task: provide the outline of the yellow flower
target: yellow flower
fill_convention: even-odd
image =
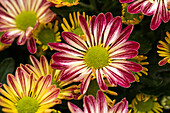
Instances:
[[[78,11],[76,16],[76,14],[74,11],[72,16],[70,12],[69,15],[69,17],[71,25],[72,26],[69,25],[67,20],[64,18],[63,19],[63,23],[61,25],[62,29],[65,31],[74,33],[79,36],[83,39],[85,40],[86,39],[84,34],[80,26],[78,18],[80,14]],[[86,17],[86,21],[88,25],[89,25],[91,18],[91,16],[85,15],[85,12],[83,12],[83,16]]]
[[[78,5],[80,3],[78,1],[80,0],[46,0],[48,1],[56,5],[54,6],[57,7],[57,8],[65,6],[70,7],[74,5]]]
[[[143,66],[144,65],[149,65],[149,62],[143,61],[147,59],[147,57],[142,55],[139,55],[131,59],[133,61]],[[140,82],[139,77],[140,76],[142,76],[142,73],[146,75],[148,75],[147,71],[149,70],[145,67],[143,67],[143,69],[139,72],[134,73],[135,78],[136,82]]]
[[[6,113],[45,113],[49,113],[54,110],[48,108],[52,107],[57,104],[61,102],[60,101],[56,99],[60,91],[61,90],[54,85],[51,85],[51,77],[52,76],[48,75],[44,77],[42,76],[37,80],[36,81],[33,75],[34,74],[29,75],[25,74],[21,68],[17,68],[15,75],[14,77],[12,74],[8,74],[7,79],[7,81],[8,85],[4,84],[3,85],[4,89],[0,88],[0,95],[1,93],[0,100],[0,106],[3,106],[2,111]]]
[[[60,34],[61,33],[57,31],[59,30],[58,24],[58,20],[57,19],[54,25],[52,23],[42,24],[39,25],[38,28],[34,29],[33,32],[33,36],[36,40],[36,44],[37,43],[42,46],[43,51],[47,50],[48,48],[48,43],[51,42],[59,42],[61,41],[60,36],[61,38]],[[52,49],[51,47],[50,49]]]
[[[132,108],[132,113],[154,113],[154,112],[158,113],[163,112],[162,108],[163,108],[157,101],[157,97],[149,95],[147,95],[140,93],[141,94],[137,94],[136,96],[137,97],[132,100],[132,104],[128,106]]]
[[[157,45],[157,48],[163,51],[157,51],[157,53],[158,53],[160,57],[166,57],[160,61],[159,60],[159,64],[158,62],[159,66],[165,65],[166,63],[170,63],[170,33],[168,32],[166,32],[167,37],[165,37],[166,42],[160,41],[159,40],[160,45]]]
[[[136,25],[134,24],[139,24],[141,22],[144,17],[144,15],[139,13],[137,14],[131,14],[128,12],[127,11],[128,4],[127,3],[123,3],[125,4],[122,4],[122,17],[121,15],[122,21],[123,23],[128,25],[131,24]]]
[[[40,59],[40,63],[34,56],[30,56],[30,59],[33,65],[34,66],[27,64],[25,65],[21,64],[20,66],[24,71],[25,73],[30,74],[32,73],[35,77],[36,81],[37,80],[42,76],[51,75],[52,77],[52,83],[50,84],[55,84],[57,88],[60,88],[60,92],[57,98],[60,99],[68,99],[66,100],[73,99],[77,99],[78,94],[74,92],[76,91],[74,90],[77,90],[77,85],[71,85],[67,87],[67,85],[72,83],[74,81],[69,80],[65,81],[60,81],[60,79],[62,72],[61,70],[54,69],[50,66],[52,62],[53,62],[52,59],[49,66],[47,59],[42,55]]]

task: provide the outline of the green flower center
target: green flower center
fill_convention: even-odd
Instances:
[[[20,100],[19,101],[17,105],[17,107],[18,113],[34,113],[38,110],[39,106],[38,102],[36,102],[38,101],[31,97],[24,97]]]
[[[96,79],[92,80],[91,81],[87,91],[87,95],[94,95],[92,96],[96,97],[97,91],[100,90],[100,89],[96,80]]]
[[[77,0],[62,0],[62,2],[67,2],[72,3],[76,1]]]
[[[23,12],[17,16],[15,22],[16,20],[16,24],[17,28],[21,29],[22,30],[26,31],[27,28],[31,26],[32,27],[36,24],[37,18],[35,13],[31,11],[25,11]]]
[[[45,28],[47,29],[43,29],[39,32],[38,37],[38,39],[41,43],[46,45],[50,42],[55,42],[56,40],[56,36],[55,32],[51,29],[49,28]]]
[[[152,109],[154,105],[153,99],[151,97],[149,100],[145,102],[143,101],[138,101],[137,99],[137,104],[135,104],[136,109],[139,111],[143,112],[147,112],[152,111]]]
[[[81,35],[80,36],[85,34],[83,32],[81,28],[82,27],[77,27],[79,28],[73,29],[75,30],[71,31],[77,35]]]
[[[109,61],[109,55],[108,51],[104,48],[99,46],[95,46],[91,48],[86,52],[88,53],[85,53],[85,61],[88,67],[94,67],[95,69],[99,69],[104,67],[108,65]]]

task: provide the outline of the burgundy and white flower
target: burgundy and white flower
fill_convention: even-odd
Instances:
[[[115,105],[110,109],[108,111],[107,103],[104,95],[102,91],[98,91],[97,93],[96,100],[95,99],[92,95],[86,96],[85,95],[83,99],[84,105],[84,112],[78,107],[75,105],[69,102],[68,103],[69,111],[70,109],[71,113],[127,113],[128,105],[128,101],[126,99],[122,99],[120,102]]]
[[[36,51],[36,44],[35,40],[32,36],[32,32],[33,28],[36,28],[39,23],[43,23],[45,24],[51,21],[55,17],[55,13],[52,12],[49,8],[51,4],[52,3],[45,1],[47,0],[0,0],[0,32],[6,32],[1,36],[0,40],[2,43],[9,44],[13,43],[13,42],[16,37],[20,37],[17,40],[17,44],[20,45],[24,45],[27,41],[27,47],[30,53],[35,53]]]
[[[127,41],[127,40],[133,29],[133,25],[128,26],[121,31],[122,25],[122,18],[118,17],[113,18],[111,13],[106,13],[105,15],[102,13],[97,16],[92,16],[89,26],[87,24],[85,19],[81,14],[79,17],[79,22],[82,29],[87,39],[88,40],[84,40],[77,35],[73,33],[69,32],[62,32],[62,36],[68,44],[62,43],[49,43],[49,46],[55,50],[59,51],[52,56],[54,62],[51,66],[57,69],[63,69],[64,67],[64,71],[62,74],[61,81],[69,80],[73,80],[77,82],[82,80],[80,91],[83,95],[87,90],[92,76],[95,76],[101,90],[108,90],[103,77],[106,77],[108,81],[112,86],[116,86],[118,84],[123,87],[130,87],[130,82],[133,82],[135,79],[131,71],[138,72],[142,70],[142,66],[133,62],[125,60],[135,57],[138,53],[139,43],[132,41]]]
[[[161,20],[165,23],[169,21],[170,17],[170,12],[169,14],[168,7],[170,10],[170,0],[120,0],[121,3],[131,3],[130,5],[129,5],[127,10],[129,11],[127,12],[134,14],[132,13],[137,13],[141,12],[145,14],[146,15],[150,16],[153,15],[150,26],[151,30],[154,30],[158,28],[161,23]],[[134,2],[132,3],[130,2]]]

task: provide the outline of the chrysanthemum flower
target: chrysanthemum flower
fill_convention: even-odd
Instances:
[[[147,57],[142,55],[139,55],[131,59],[130,60],[139,64],[143,66],[145,65],[149,65],[149,62],[143,61],[147,59]],[[134,73],[136,83],[137,82],[141,81],[139,80],[139,76],[142,76],[142,73],[146,75],[148,75],[147,71],[149,70],[145,67],[143,67],[143,69],[139,72]]]
[[[154,96],[147,95],[143,94],[138,94],[135,96],[137,97],[132,100],[132,105],[129,106],[132,107],[133,111],[133,113],[154,113],[154,112],[158,113],[163,112],[162,108],[164,108],[157,102],[157,98]]]
[[[42,46],[43,51],[47,50],[48,48],[48,43],[51,42],[59,42],[61,41],[60,36],[61,38],[60,34],[61,33],[57,31],[59,30],[58,24],[58,20],[56,20],[54,25],[51,23],[44,24],[42,23],[37,27],[39,28],[34,29],[33,32],[33,38],[36,39],[36,43],[37,43]]]
[[[70,109],[71,113],[127,113],[128,103],[126,99],[122,99],[120,102],[115,105],[109,110],[108,111],[106,100],[104,95],[102,91],[99,91],[97,92],[96,101],[94,97],[90,95],[88,96],[84,96],[83,100],[84,104],[84,112],[78,107],[75,105],[69,102],[68,103],[69,111]]]
[[[142,70],[142,66],[133,62],[129,61],[125,61],[124,59],[129,59],[135,57],[138,53],[139,43],[132,41],[127,41],[128,38],[133,29],[133,25],[129,25],[121,32],[122,23],[122,19],[120,17],[110,18],[101,13],[97,17],[93,16],[90,22],[89,27],[88,26],[85,19],[81,14],[79,17],[79,22],[83,32],[85,35],[87,40],[83,40],[77,35],[73,33],[67,32],[62,32],[62,36],[68,44],[62,43],[49,43],[49,46],[59,52],[55,53],[52,58],[53,58],[54,62],[51,67],[55,68],[66,67],[61,77],[61,81],[70,80],[74,79],[74,81],[78,81],[82,80],[81,87],[81,94],[83,94],[87,91],[92,75],[95,75],[98,83],[101,90],[107,90],[107,87],[102,76],[106,76],[107,79],[112,86],[116,86],[118,84],[123,87],[130,87],[130,82],[133,82],[135,79],[131,71],[137,72]]]
[[[35,53],[36,51],[36,44],[35,40],[32,36],[32,30],[37,27],[39,23],[47,23],[51,21],[55,16],[55,12],[54,14],[49,8],[51,4],[50,2],[46,2],[45,0],[1,0],[0,3],[3,6],[0,6],[0,13],[1,11],[0,18],[0,32],[2,31],[6,32],[1,36],[0,41],[3,43],[7,44],[11,44],[14,40],[16,37],[20,37],[17,40],[17,44],[20,45],[24,45],[27,41],[27,47],[30,53]]]
[[[161,105],[162,105],[164,109],[170,109],[170,96],[163,96],[163,97],[161,101]]]
[[[74,5],[78,5],[80,3],[78,1],[80,0],[46,0],[49,1],[54,4],[55,4],[55,8],[56,6],[57,8],[65,6],[70,7]]]
[[[168,22],[170,18],[170,14],[168,10],[169,7],[170,9],[170,0],[120,0],[120,2],[125,3],[129,3],[133,2],[133,3],[129,5],[127,10],[129,11],[127,12],[134,14],[134,13],[138,13],[142,11],[143,14],[144,12],[144,14],[149,16],[153,15],[150,26],[151,30],[154,30],[158,28],[161,23],[161,21],[162,19],[164,23]]]
[[[159,64],[158,62],[159,66],[165,65],[166,63],[170,63],[170,33],[168,32],[166,32],[167,37],[165,37],[165,39],[167,43],[163,42],[164,41],[159,41],[160,45],[157,45],[157,48],[163,51],[158,51],[156,52],[160,55],[158,56],[165,57],[165,58],[160,61],[159,60]]]
[[[131,24],[135,25],[140,23],[144,17],[144,15],[140,13],[136,14],[131,14],[128,12],[127,11],[128,4],[127,3],[123,3],[125,4],[122,4],[122,17],[121,15],[122,21],[123,23],[128,25]]]
[[[17,68],[15,75],[14,77],[12,74],[8,74],[7,79],[7,81],[8,85],[4,84],[3,85],[4,89],[0,88],[0,95],[1,93],[0,100],[0,106],[3,106],[2,111],[6,113],[36,113],[49,113],[54,110],[49,108],[54,106],[54,105],[58,104],[59,101],[57,100],[56,99],[60,91],[55,85],[51,85],[51,77],[52,76],[48,75],[44,77],[42,76],[36,81],[33,75],[32,74],[29,76],[24,73],[21,68]]]
[[[70,12],[69,14],[69,17],[71,25],[72,26],[70,26],[65,18],[63,18],[63,23],[61,25],[62,29],[65,31],[74,33],[84,39],[85,39],[84,33],[83,32],[80,26],[78,18],[80,14],[81,13],[77,12],[77,16],[75,12],[73,12],[73,17]],[[87,18],[86,19],[87,24],[89,25],[91,18],[91,16],[85,15],[85,12],[83,12],[83,17]]]
[[[77,85],[72,85],[68,86],[69,84],[73,82],[74,81],[60,81],[61,76],[62,72],[62,71],[51,68],[51,67],[48,63],[47,59],[42,55],[40,59],[40,62],[33,56],[30,55],[30,59],[33,65],[34,66],[27,64],[25,65],[21,64],[20,66],[26,74],[30,75],[32,73],[35,77],[36,81],[37,80],[42,76],[51,75],[52,77],[52,83],[50,84],[55,84],[57,88],[60,88],[60,92],[57,98],[60,99],[77,99],[77,98],[79,95],[73,91],[76,91],[77,89]],[[49,63],[52,63],[52,59],[51,62]]]

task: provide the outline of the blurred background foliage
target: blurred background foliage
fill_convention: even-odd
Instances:
[[[130,36],[129,40],[131,40],[139,42],[140,44],[139,54],[142,55],[147,56],[147,60],[150,64],[146,66],[148,69],[148,76],[144,75],[140,78],[140,82],[133,82],[130,88],[123,88],[119,86],[118,87],[110,88],[112,90],[118,93],[118,96],[113,96],[109,95],[113,101],[115,98],[117,103],[119,101],[123,98],[126,98],[129,102],[130,104],[135,95],[139,93],[143,93],[156,96],[158,97],[158,102],[165,95],[170,96],[170,64],[167,64],[163,66],[159,66],[158,63],[162,58],[158,56],[157,51],[157,45],[159,40],[163,40],[166,35],[166,31],[170,31],[170,22],[166,23],[166,24],[162,22],[158,29],[157,28],[154,32],[150,30],[150,25],[151,17],[147,16],[144,16],[143,20],[138,24],[134,26],[134,30]],[[57,7],[51,7],[51,10],[57,14],[57,18],[61,24],[62,22],[62,18],[65,17],[68,21],[69,19],[69,13],[75,12],[79,11],[80,13],[85,12],[88,16],[97,15],[102,12],[102,13],[111,12],[113,15],[113,17],[120,16],[122,15],[122,8],[120,3],[119,0],[80,0],[79,4],[77,6],[67,7],[55,8]],[[22,46],[17,46],[15,41],[11,46],[4,50],[0,52],[0,82],[5,83],[6,83],[6,77],[8,73],[14,73],[16,69],[20,64],[20,63],[25,64],[30,63],[29,57],[30,53],[28,51],[26,47],[26,45]],[[42,54],[46,56],[49,62],[51,56],[56,52],[49,49],[45,52],[44,52],[40,49],[39,48],[37,52],[34,56],[38,58],[39,59]],[[60,105],[56,105],[55,108],[56,108],[62,112],[69,112],[67,106],[67,102],[66,100],[62,100],[62,104]],[[72,100],[70,101],[83,109],[82,106],[82,100]],[[60,32],[62,32],[62,29],[60,25]],[[124,28],[128,25],[123,25]],[[166,110],[163,111],[169,113],[170,111],[164,111]]]

